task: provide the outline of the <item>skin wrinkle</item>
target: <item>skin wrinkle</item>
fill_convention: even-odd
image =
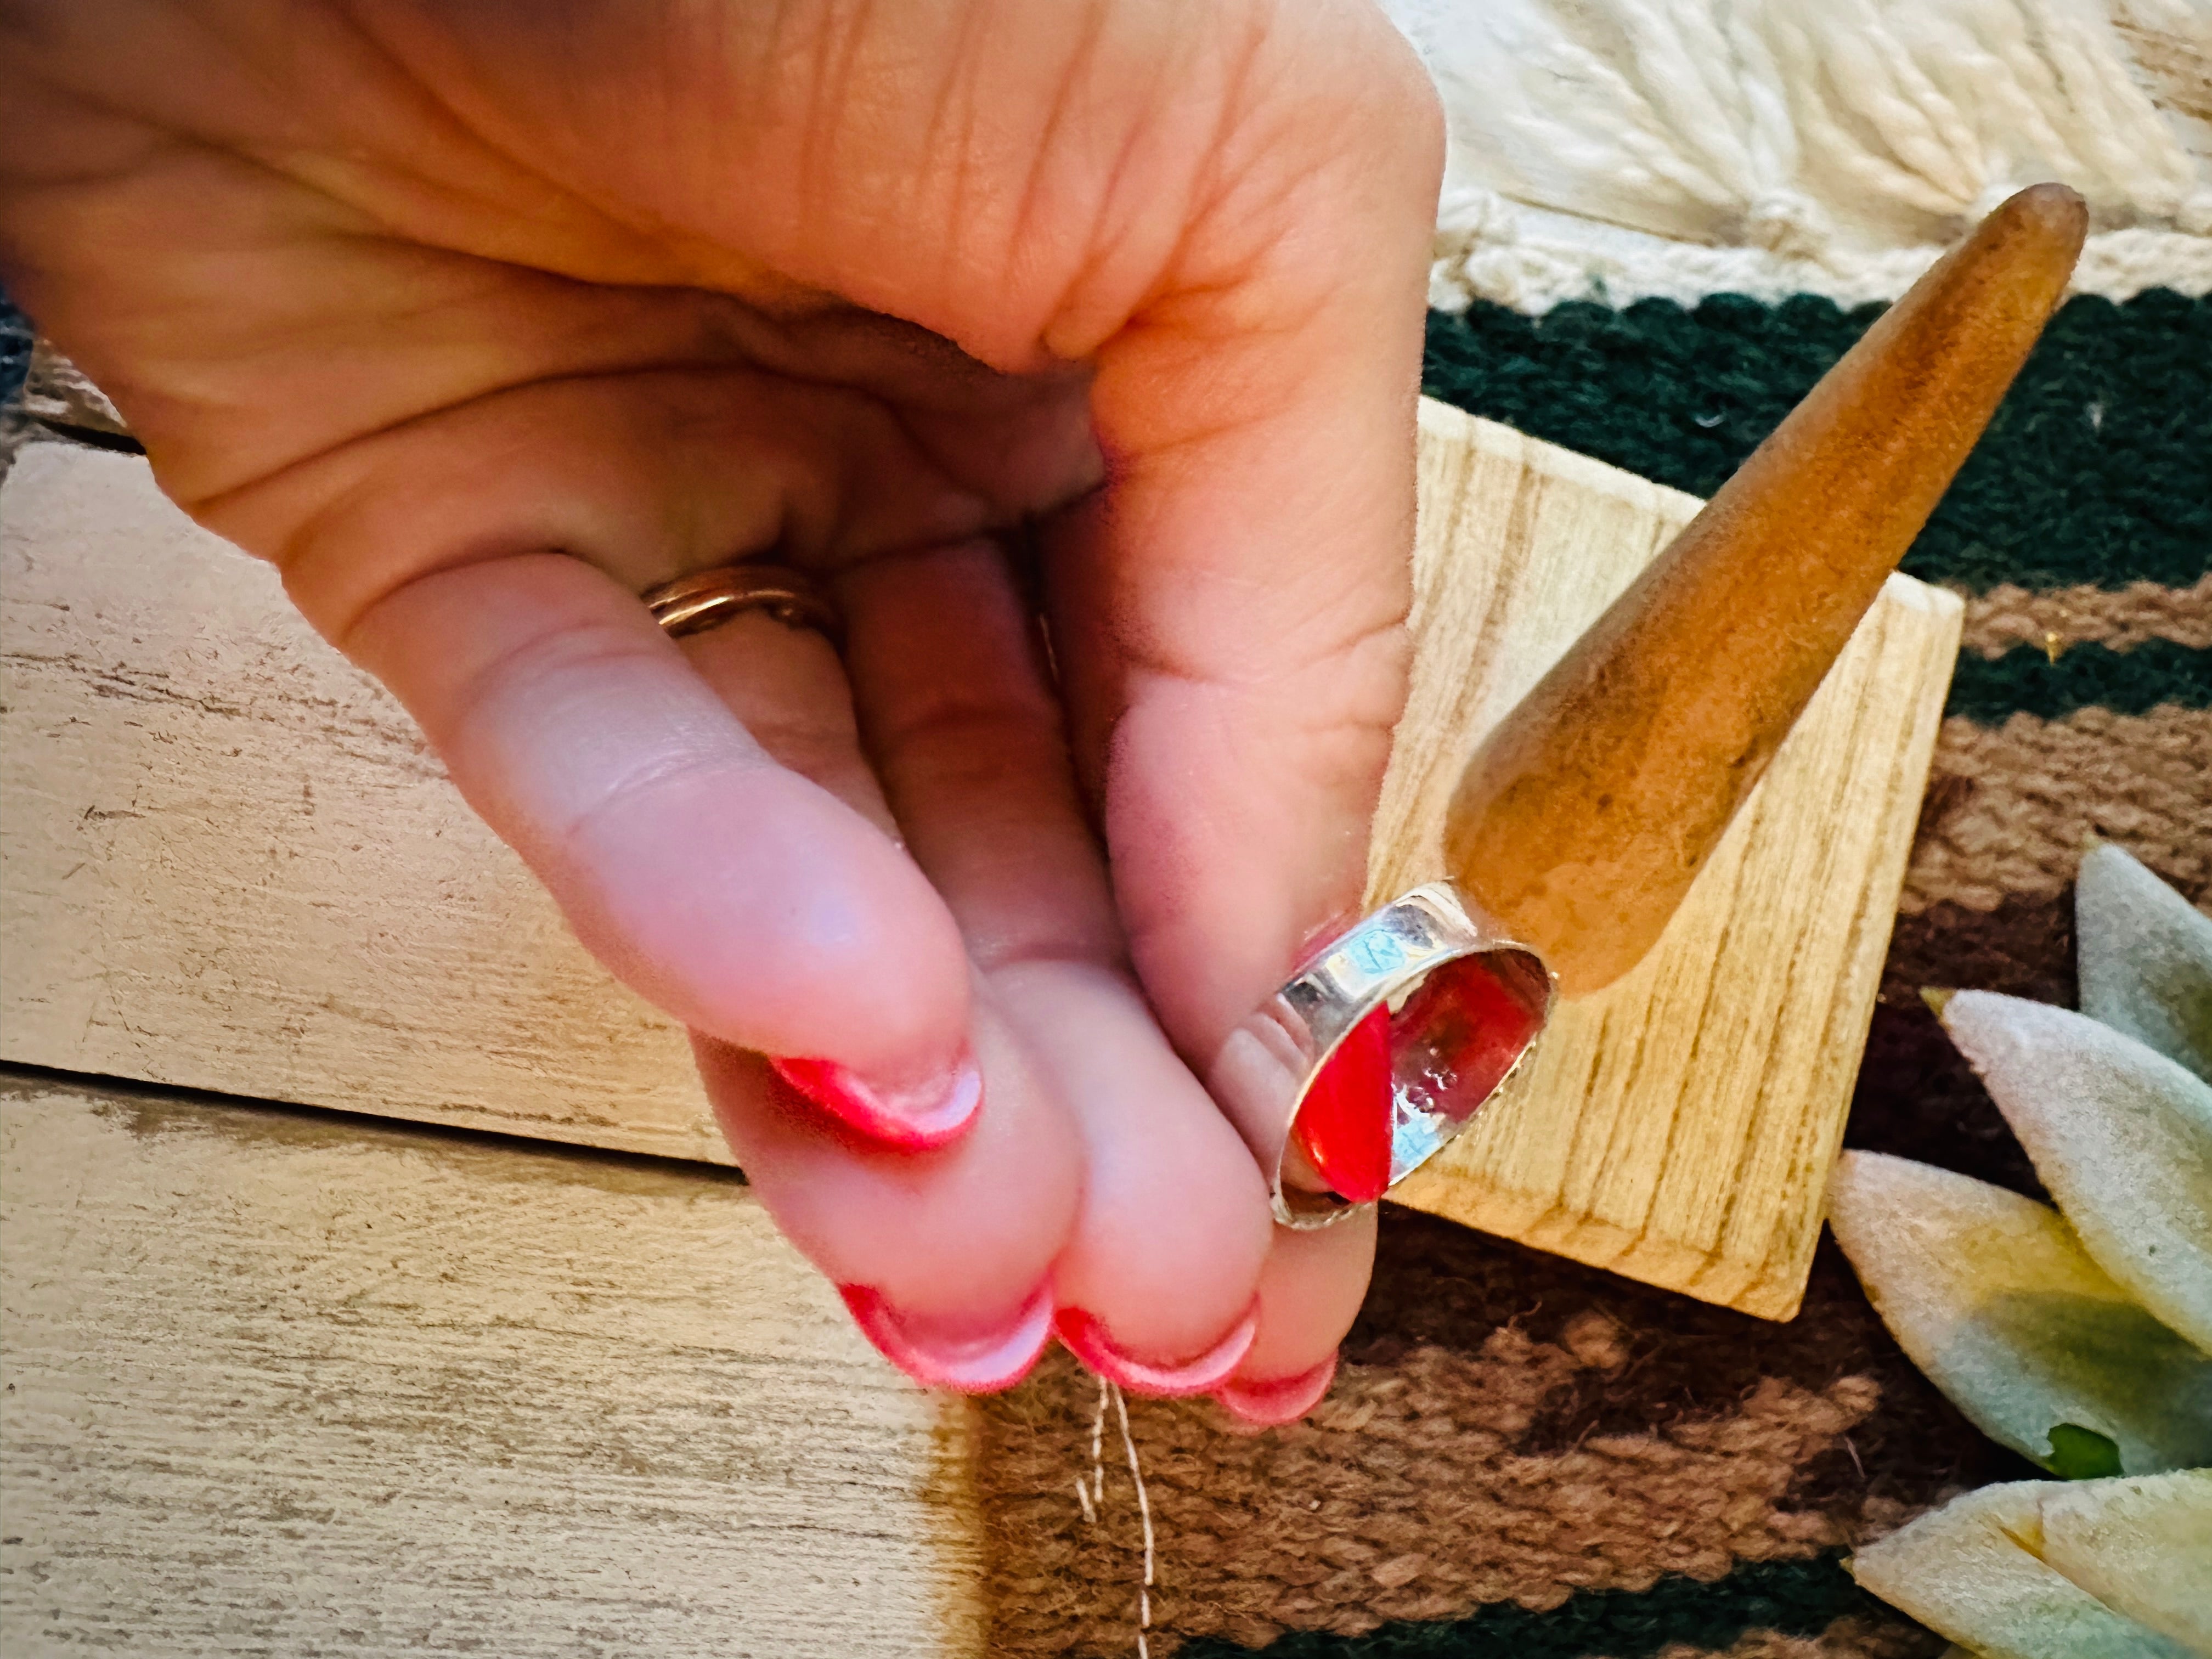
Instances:
[[[510,396],[549,387],[651,374],[714,376],[758,372],[747,367],[678,364],[550,376],[490,390],[479,396],[420,414],[289,465],[267,476],[208,497],[185,498],[181,504],[201,521],[215,524],[246,509],[250,495],[338,456],[355,443],[405,432],[410,428]],[[380,494],[378,472],[372,471],[325,503],[288,539],[273,561],[288,575],[308,556],[318,538],[343,520],[346,504]],[[517,553],[553,551],[585,558],[586,562],[599,563],[580,548],[507,545],[473,549],[455,548],[409,572],[408,581]],[[773,547],[798,551],[793,535],[795,487],[787,484],[777,492],[779,520],[775,534],[752,545],[726,549],[728,557],[748,556]],[[400,588],[372,597],[349,616],[335,620],[324,632],[343,650],[364,612]],[[949,503],[965,500],[980,516],[989,512],[989,503],[957,479],[946,474],[939,478]],[[823,386],[817,389],[844,392],[876,407],[902,437],[910,430],[899,410],[849,386]],[[839,562],[836,547],[846,533],[840,531],[818,539],[810,551],[817,557]],[[856,562],[864,562],[904,550],[904,546],[860,552]],[[702,414],[693,419],[702,428],[711,424],[711,417]],[[935,463],[919,445],[916,459]]]
[[[248,496],[332,459],[346,451],[380,438],[397,435],[460,412],[489,404],[514,394],[551,386],[624,379],[641,374],[678,372],[722,372],[725,367],[676,363],[624,366],[573,374],[542,375],[491,386],[462,398],[416,411],[380,426],[358,430],[318,450],[287,460],[240,483],[211,492],[179,496],[179,505],[197,520],[206,523],[227,515]]]
[[[36,177],[35,187],[50,191],[114,184],[143,169],[163,148],[204,150],[207,147],[147,126],[140,120],[126,116],[111,104],[94,99],[84,100],[92,108],[137,135],[139,152],[128,159],[120,158],[100,167],[64,173],[43,172]],[[0,180],[25,177],[0,160]],[[79,95],[52,82],[49,88],[73,99]]]
[[[179,500],[193,514],[221,511],[228,500],[259,484],[275,482],[294,469],[331,458],[349,448],[441,416],[461,412],[508,394],[541,387],[656,374],[760,372],[749,362],[696,361],[679,356],[662,356],[657,354],[638,360],[612,362],[602,367],[535,374],[478,388],[428,408],[420,408],[378,424],[353,430],[309,453],[283,458],[249,479],[214,490],[187,493]],[[431,311],[446,309],[452,301],[425,302]],[[392,319],[387,315],[377,319],[378,326],[389,328]],[[363,326],[364,339],[373,337],[367,325]]]
[[[583,209],[597,228],[623,233],[623,257],[611,260],[604,242],[586,258],[582,246],[571,246],[575,262],[564,266],[558,258],[549,260],[543,240],[544,214],[504,214],[502,219],[529,238],[528,267],[588,283],[653,288],[695,286],[702,274],[651,246],[656,238],[690,246],[696,240],[619,193],[592,195],[530,164],[519,147],[500,143],[487,123],[471,121],[459,102],[441,94],[438,82],[386,35],[378,33],[355,15],[356,33],[418,94],[422,106],[437,111],[447,131],[461,135],[479,155],[495,159],[510,177],[527,178],[540,186],[546,200]],[[493,247],[467,246],[452,240],[474,228],[465,215],[441,223],[438,238],[453,252],[504,264],[517,263]],[[408,175],[428,185],[428,174]]]
[[[1000,696],[987,699],[971,695],[964,686],[950,685],[934,702],[895,719],[871,721],[876,741],[887,749],[902,749],[926,743],[973,757],[981,767],[1000,766],[1009,746],[1030,747],[1031,722],[1048,714],[1056,721],[1059,709],[1042,696],[1024,697],[1019,710],[1008,706],[1012,699]],[[969,741],[959,741],[964,732]]]
[[[1331,678],[1340,683],[1364,684],[1368,677],[1355,671],[1353,661],[1372,646],[1389,660],[1383,665],[1401,675],[1411,657],[1411,640],[1405,629],[1409,605],[1390,619],[1364,625],[1344,640],[1319,643],[1293,662],[1272,662],[1263,669],[1243,674],[1231,672],[1227,665],[1204,665],[1178,659],[1158,629],[1127,630],[1120,641],[1132,681],[1146,678],[1242,696],[1279,693],[1283,687],[1338,670]],[[1395,709],[1373,721],[1387,741],[1395,729],[1398,716]],[[1344,725],[1345,718],[1333,715],[1321,724],[1331,729]],[[1329,607],[1322,605],[1312,611],[1316,620],[1328,614]]]
[[[1074,268],[1039,331],[1039,348],[1054,358],[1088,362],[1109,338],[1150,325],[1152,309],[1186,264],[1190,232],[1206,208],[1193,178],[1182,176],[1184,199],[1176,239],[1148,262],[1156,273],[1147,286],[1133,295],[1097,297],[1130,228],[1157,215],[1158,181],[1147,180],[1148,187],[1126,210],[1137,153],[1154,131],[1166,125],[1170,111],[1155,99],[1138,118],[1124,119],[1116,156],[1105,172],[1097,244],[1085,259]],[[1016,220],[1018,233],[1026,239],[1037,199],[1037,174],[1045,159],[1041,146]],[[1079,43],[1073,64],[1079,70],[1097,51],[1101,27],[1094,22]],[[1199,154],[1210,154],[1227,117],[1229,100],[1224,97],[1210,144],[1196,147]],[[1046,137],[1058,132],[1066,96],[1064,89],[1047,121]],[[1187,100],[1188,88],[1179,78],[1159,74],[1151,82],[1155,91],[1172,82],[1179,90],[1178,104]]]
[[[484,687],[493,683],[510,661],[546,643],[569,636],[574,628],[567,616],[550,612],[540,617],[538,629],[489,659],[471,676],[454,702],[471,710],[482,703]],[[331,638],[334,645],[355,661],[374,656],[374,647],[358,637],[377,611],[398,597],[421,588],[449,571],[428,572],[365,607]],[[609,653],[611,658],[636,655],[634,646],[618,653]],[[436,732],[426,732],[434,744],[441,741]]]
[[[991,530],[1002,532],[1016,530],[1024,523],[1063,512],[1107,487],[1103,477],[1072,487],[1071,491],[1060,499],[1047,499],[1038,502],[993,503],[1012,510],[1006,522],[988,526]],[[914,411],[896,402],[887,402],[885,410],[901,434],[920,453],[949,476],[953,470],[936,443],[917,426]]]
[[[603,223],[611,226],[623,223],[598,204],[588,203],[528,162],[524,155],[494,146],[487,134],[469,125],[453,105],[437,97],[433,87],[416,75],[347,8],[331,8],[330,15],[339,21],[364,54],[384,65],[388,73],[386,82],[401,88],[418,112],[434,112],[445,133],[463,136],[478,154],[496,157],[509,175],[529,179],[541,186],[545,200],[555,204],[586,205]],[[404,175],[443,196],[455,188],[418,171]],[[304,186],[325,193],[308,175],[277,167]],[[481,191],[468,204],[480,209],[483,204]],[[356,209],[374,218],[374,210],[356,203]],[[472,249],[456,249],[459,252],[477,252]]]
[[[1161,215],[1162,179],[1152,178],[1144,199],[1123,211],[1137,155],[1170,125],[1176,108],[1191,102],[1194,88],[1177,64],[1155,66],[1145,86],[1148,98],[1139,111],[1123,104],[1110,109],[1119,136],[1114,158],[1101,169],[1095,190],[1100,202],[1085,256],[1072,264],[1054,297],[1042,306],[1032,343],[1018,355],[1050,362],[1089,362],[1108,341],[1135,324],[1152,288],[1132,293],[1116,270],[1133,258],[1136,269],[1154,270],[1153,289],[1166,280],[1176,266],[1175,246],[1125,255],[1127,239],[1148,221],[1188,225],[1187,215]],[[1029,145],[1022,181],[1005,232],[1008,265],[1018,271],[1032,261],[1015,252],[1054,237],[1042,208],[1051,194],[1048,181],[1064,170],[1063,151],[1077,146],[1065,136],[1096,125],[1093,82],[1111,78],[1105,63],[1111,41],[1105,8],[1086,5],[1035,143]],[[1163,105],[1158,93],[1171,84],[1177,94],[1173,105]],[[1071,112],[1069,103],[1080,92],[1085,108]],[[1183,174],[1176,173],[1171,183],[1188,193]]]
[[[860,50],[860,33],[868,11],[867,0],[842,0],[852,15],[843,28],[820,31],[813,61],[811,90],[805,107],[819,112],[844,110],[844,96],[850,86],[853,60]],[[835,156],[823,152],[834,149],[842,135],[836,124],[825,128],[811,122],[804,127],[798,170],[802,188],[794,193],[795,201],[836,199],[828,185],[835,172]]]
[[[1254,108],[1262,101],[1251,96],[1251,88],[1274,21],[1273,10],[1255,8],[1239,47],[1228,55],[1214,128],[1202,153],[1208,158],[1212,189],[1195,189],[1185,219],[1186,233],[1174,259],[1163,267],[1178,273],[1181,294],[1234,297],[1236,276],[1224,282],[1218,272],[1208,279],[1194,279],[1190,269],[1188,231],[1202,224],[1218,236],[1224,204],[1249,190],[1246,168],[1222,166],[1222,158],[1231,149],[1233,138],[1249,129]],[[1261,252],[1255,247],[1242,260],[1246,275],[1259,264]],[[1158,295],[1148,295],[1143,314],[1152,315]],[[1285,191],[1294,187],[1287,175],[1279,187]],[[1264,157],[1269,146],[1258,145],[1255,152]]]
[[[975,38],[977,14],[963,10],[960,21],[959,48],[954,54],[957,69],[954,79],[933,102],[931,118],[921,142],[923,155],[934,155],[945,143],[945,133],[954,109],[960,110],[959,139],[950,146],[951,155],[959,158],[972,153],[976,125],[975,63],[969,49]],[[969,200],[969,169],[957,161],[948,171],[951,191],[949,222],[958,226],[973,223],[975,216]],[[946,285],[957,276],[952,268],[958,250],[950,240],[940,252],[939,284]],[[1032,167],[1041,165],[1045,145],[1040,143],[1035,149]]]
[[[242,162],[373,223],[381,222],[385,236],[396,242],[416,240],[363,202],[343,196],[295,166],[288,167],[279,157],[286,153],[265,143],[232,146],[216,134],[152,125],[149,130],[179,145]],[[399,82],[412,93],[416,114],[434,110],[447,132],[465,137],[480,154],[495,157],[510,176],[529,177],[542,185],[549,200],[578,204],[582,199],[526,165],[521,157],[490,143],[488,135],[469,126],[453,106],[436,98],[428,83],[408,73],[407,67],[378,39],[356,25],[350,33],[358,44],[396,70]],[[133,125],[147,125],[143,113],[129,114],[83,83],[47,77],[50,87]],[[545,264],[541,248],[534,248],[530,269],[584,281],[606,281],[605,273],[565,272]],[[454,188],[417,172],[408,176],[442,194]],[[465,246],[452,246],[450,252],[508,263],[501,257]],[[251,55],[234,40],[222,36],[235,58],[251,63]],[[589,204],[605,225],[619,226],[623,222],[596,204]]]
[[[434,82],[356,15],[352,18],[356,35],[420,94],[423,104],[440,112],[449,131],[463,134],[479,152],[496,158],[510,173],[537,181],[551,201],[583,206],[603,225],[628,232],[643,254],[655,236],[666,236],[675,229],[660,216],[644,212],[619,195],[594,198],[534,167],[517,147],[501,145],[483,124],[471,123],[456,101],[441,96]],[[580,267],[574,271],[556,271],[584,282],[623,281],[601,269]],[[628,279],[641,286],[662,286],[687,273],[674,270]],[[454,250],[497,258],[475,249]],[[533,264],[539,264],[533,247]]]
[[[499,654],[471,678],[465,699],[465,714],[462,724],[431,733],[433,744],[443,754],[469,746],[472,730],[486,714],[514,702],[532,702],[532,688],[589,677],[592,667],[623,662],[651,663],[659,654],[652,639],[640,642],[612,639],[604,629],[579,629],[566,625],[541,634]],[[690,743],[661,745],[635,754],[626,769],[599,781],[599,799],[569,813],[563,821],[547,822],[532,817],[532,839],[567,858],[610,807],[646,799],[656,791],[685,781],[757,774],[773,763],[732,718],[721,741],[710,751]],[[700,734],[688,725],[682,735],[693,738]]]

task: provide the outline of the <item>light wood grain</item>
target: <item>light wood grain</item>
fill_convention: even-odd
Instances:
[[[0,822],[0,1059],[726,1162],[678,1032],[587,959],[515,859],[465,811],[394,703],[312,635],[284,602],[274,574],[183,520],[135,459],[43,443],[26,450],[0,494],[0,655],[7,672],[0,767],[12,808]],[[1871,1000],[1959,625],[1954,600],[1896,580],[1650,963],[1597,1000],[1565,1013],[1522,1100],[1503,1103],[1411,1196],[1447,1214],[1658,1283],[1778,1317],[1794,1307]],[[1474,743],[1696,510],[1692,498],[1431,403],[1423,404],[1414,683],[1377,822],[1370,890],[1383,898],[1437,872],[1442,807]]]
[[[738,1656],[966,1656],[981,1652],[980,1552],[964,1404],[914,1389],[873,1354],[740,1182],[714,1171],[492,1144],[404,1127],[0,1079],[0,1156],[6,1162],[0,1308],[8,1387],[0,1406],[0,1650],[23,1658],[94,1650],[149,1656],[406,1654]]]
[[[143,459],[51,442],[27,447],[0,493],[0,790],[9,805],[0,822],[0,1058],[24,1063],[727,1163],[679,1030],[609,977],[580,947],[526,870],[464,805],[396,702],[313,634],[285,599],[276,572],[194,526],[160,495]]]
[[[1894,576],[1728,833],[1656,948],[1628,975],[1598,994],[1562,1005],[1527,1073],[1457,1141],[1393,1194],[1403,1202],[1595,1265],[1772,1319],[1796,1312],[1817,1240],[1821,1196],[1840,1139],[1960,633],[1963,608],[1954,596]],[[1414,689],[1388,781],[1370,882],[1370,902],[1443,873],[1442,819],[1462,757],[1697,509],[1697,501],[1437,405],[1425,406]]]

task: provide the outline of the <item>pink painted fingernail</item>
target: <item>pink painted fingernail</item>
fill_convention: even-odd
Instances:
[[[838,1290],[858,1328],[874,1346],[903,1372],[924,1386],[972,1394],[1000,1392],[1022,1380],[1042,1355],[1052,1334],[1054,1297],[1049,1282],[1039,1286],[1010,1320],[996,1329],[953,1334],[918,1331],[870,1286],[839,1285]]]
[[[769,1063],[776,1074],[806,1099],[868,1138],[903,1151],[928,1151],[946,1146],[965,1133],[976,1116],[982,1102],[982,1079],[972,1058],[965,1055],[946,1077],[920,1089],[890,1091],[877,1089],[837,1062],[820,1059],[769,1057]]]
[[[1101,1322],[1081,1309],[1062,1309],[1054,1315],[1054,1330],[1060,1341],[1080,1363],[1098,1376],[1138,1395],[1162,1397],[1180,1397],[1206,1393],[1222,1384],[1249,1351],[1257,1330],[1258,1307],[1256,1300],[1237,1324],[1215,1346],[1195,1358],[1173,1364],[1152,1364],[1130,1356],[1115,1343]]]
[[[1305,1416],[1322,1401],[1332,1383],[1337,1367],[1337,1355],[1332,1354],[1308,1371],[1282,1379],[1259,1382],[1231,1380],[1215,1389],[1213,1398],[1242,1424],[1255,1429],[1288,1425]]]

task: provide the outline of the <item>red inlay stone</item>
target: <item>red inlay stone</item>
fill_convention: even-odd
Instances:
[[[1354,1203],[1378,1199],[1390,1184],[1394,1112],[1389,1009],[1379,1006],[1349,1032],[1310,1083],[1291,1131],[1302,1152],[1332,1191]]]
[[[1455,1122],[1466,1120],[1492,1094],[1533,1040],[1543,1019],[1543,990],[1534,964],[1516,974],[1512,970],[1522,958],[1508,956],[1463,957],[1433,972],[1408,995],[1392,1024],[1396,1090],[1408,1109],[1437,1113]]]

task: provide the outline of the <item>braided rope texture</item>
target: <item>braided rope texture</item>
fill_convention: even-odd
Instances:
[[[1964,1487],[2039,1474],[1977,1435],[1896,1351],[1832,1248],[1824,1243],[1798,1319],[1773,1326],[1395,1209],[1386,1212],[1376,1283],[1328,1400],[1303,1424],[1255,1437],[1235,1434],[1203,1403],[1131,1401],[1131,1422],[1157,1536],[1148,1652],[1214,1659],[1261,1648],[1273,1659],[1400,1659],[1507,1651],[1526,1659],[1932,1658],[1945,1644],[1851,1584],[1841,1554]],[[2069,301],[1905,566],[1963,594],[1967,632],[1845,1139],[2040,1193],[2027,1158],[1917,995],[1923,985],[1978,986],[2072,1006],[2071,874],[2091,835],[2123,844],[2202,905],[2212,902],[2212,301],[2154,289],[2119,303],[2088,295]],[[1425,389],[1435,397],[1683,489],[1709,495],[1877,313],[1799,296],[1772,305],[1722,296],[1693,306],[1563,304],[1534,318],[1481,303],[1431,318]],[[981,1404],[980,1487],[990,1540],[994,1651],[1012,1656],[1135,1652],[1141,1554],[1134,1486],[1112,1456],[1088,1511],[1074,1486],[1090,1471],[1096,1384],[1061,1358],[1016,1392]]]

